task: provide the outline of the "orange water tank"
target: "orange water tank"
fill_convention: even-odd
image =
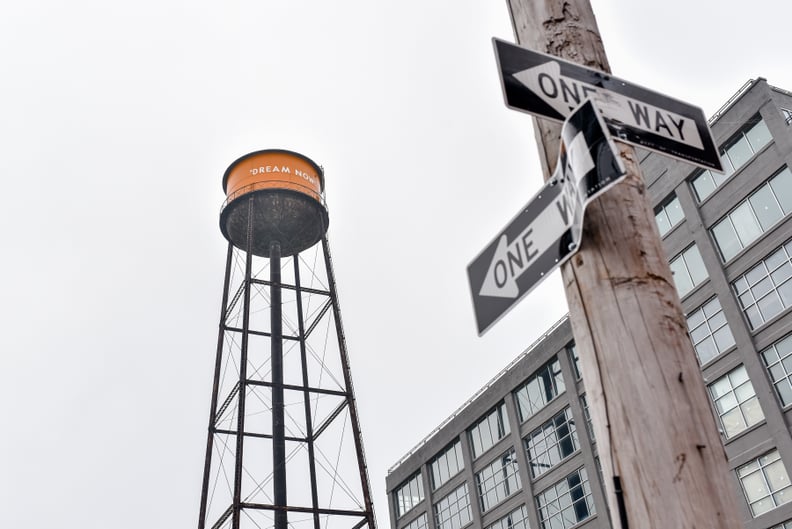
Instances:
[[[247,250],[250,230],[251,250],[254,255],[269,257],[270,245],[273,241],[279,243],[282,256],[292,255],[310,247],[322,239],[328,227],[328,215],[324,200],[324,174],[322,168],[309,158],[293,151],[274,149],[269,149],[249,153],[234,161],[225,172],[223,179],[223,187],[227,197],[220,215],[220,228],[225,238],[240,249]]]

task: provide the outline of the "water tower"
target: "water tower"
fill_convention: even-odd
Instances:
[[[222,181],[227,198],[220,213],[220,229],[228,243],[198,529],[242,528],[375,529],[368,477],[327,237],[328,215],[324,199],[324,171],[314,161],[296,152],[272,149],[250,153],[232,162]]]

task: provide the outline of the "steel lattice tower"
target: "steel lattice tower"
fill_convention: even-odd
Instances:
[[[291,527],[321,529],[375,527],[366,465],[326,231],[328,219],[324,198],[324,175],[321,167],[308,158],[292,151],[269,150],[253,152],[236,160],[225,173],[223,183],[227,198],[221,213],[221,231],[229,242],[225,272],[198,529]]]

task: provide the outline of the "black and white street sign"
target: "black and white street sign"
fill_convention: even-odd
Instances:
[[[705,116],[700,108],[624,81],[603,72],[566,61],[559,58],[530,50],[496,38],[493,40],[505,99],[507,107],[561,122],[586,98],[594,99],[613,137],[705,168],[722,172],[722,165]]]
[[[562,128],[561,147],[556,171],[551,179],[468,266],[468,274],[479,336],[483,333],[535,287],[546,276],[572,255],[580,245],[584,210],[588,203],[624,177],[624,169],[602,119],[590,99],[579,106],[569,117]]]

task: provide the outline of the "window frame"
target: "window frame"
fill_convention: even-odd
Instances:
[[[792,485],[789,480],[789,475],[786,466],[780,456],[779,449],[775,448],[736,468],[735,473],[748,506],[753,518],[756,518],[781,506],[792,500],[792,494],[789,495],[789,499],[781,503],[776,503],[775,495],[779,492],[786,490],[792,491]],[[758,472],[761,472],[762,482],[769,494],[758,499],[752,502],[746,490],[746,486],[743,479]],[[772,490],[772,481],[767,477],[766,469],[779,461],[786,475],[786,487],[774,490]],[[768,498],[772,500],[772,507],[757,513],[754,510],[754,505]],[[755,464],[757,468],[750,470],[746,475],[740,475],[741,471]],[[775,458],[768,461],[762,462],[762,459],[770,457]]]
[[[784,165],[754,189],[728,212],[710,226],[708,231],[718,251],[721,260],[725,265],[737,257],[745,250],[792,215],[792,206],[788,211],[784,211],[785,201],[781,200],[776,190],[779,186],[773,187],[773,182],[784,174],[792,182],[792,171],[788,166]],[[755,204],[751,199],[756,197],[768,191],[780,213],[778,217],[765,227]],[[738,219],[734,214],[746,206],[756,230],[754,236],[743,242],[741,232],[746,232],[747,225],[738,230]],[[731,227],[730,241],[721,241],[716,231],[721,226]],[[723,246],[721,242],[737,242],[738,249],[727,256]]]
[[[431,490],[434,491],[450,481],[464,469],[464,457],[461,440],[458,436],[453,442],[448,445],[431,459],[428,463],[428,475],[430,479]],[[449,475],[437,484],[435,474],[435,465],[439,463],[445,457],[445,465]],[[453,449],[454,460],[458,463],[457,469],[452,472],[451,460],[449,455]],[[442,478],[441,469],[437,469],[441,479]]]
[[[467,480],[433,504],[433,511],[436,529],[460,529],[471,524],[473,520],[469,489]],[[464,510],[467,515],[467,520],[455,527],[452,522],[447,528],[445,524],[449,522],[452,518],[459,516],[460,522],[464,519],[460,515]],[[450,512],[451,508],[460,505],[464,499],[466,505],[452,513],[450,516],[441,521],[441,512],[445,513]],[[464,489],[462,497],[458,492]],[[455,497],[453,501],[450,500],[453,494]],[[443,505],[441,510],[441,504]]]
[[[695,242],[685,248],[668,261],[672,272],[672,279],[680,299],[683,299],[709,280],[709,271],[706,266],[696,243]],[[690,271],[691,269],[688,263],[688,253],[694,249],[704,271],[706,275],[697,282],[694,281],[693,276]],[[675,278],[674,264],[681,261],[691,286],[685,292],[681,292],[679,285]]]
[[[792,279],[792,238],[784,243],[767,254],[749,268],[742,274],[733,279],[730,284],[741,311],[750,329],[754,333],[792,308],[792,295],[787,304],[781,293],[792,287],[787,285]],[[777,301],[781,308],[775,312],[765,317],[760,302],[772,295],[775,295]],[[770,288],[758,295],[754,291],[764,280],[769,280]],[[756,271],[761,272],[761,277],[755,281],[747,277]],[[782,271],[791,273],[786,277],[776,273]],[[755,326],[752,314],[760,319]],[[768,262],[776,260],[780,263],[768,266]],[[750,299],[751,303],[746,303],[746,299]]]
[[[395,488],[393,492],[396,517],[398,519],[411,511],[426,499],[425,491],[423,489],[423,479],[421,469],[412,474],[402,482],[399,486]],[[411,494],[413,482],[415,482],[418,494],[418,500],[414,501],[415,496],[410,494],[411,501],[407,502],[403,499],[400,499],[400,494],[403,489],[408,488]],[[401,510],[407,503],[411,503],[409,508]],[[407,496],[402,497],[407,499]]]
[[[700,365],[704,366],[718,358],[722,355],[736,346],[736,341],[732,332],[725,312],[717,295],[715,295],[703,303],[698,307],[686,315],[686,322],[688,329],[688,334]],[[724,328],[728,331],[732,344],[721,350],[715,337],[716,333],[720,332]],[[698,346],[706,342],[711,342],[716,353],[704,361]],[[694,340],[693,333],[706,326],[707,335],[698,341]],[[707,316],[705,309],[714,302],[717,302],[719,309],[711,316]],[[691,328],[690,319],[700,313],[703,320],[693,328]],[[716,318],[718,314],[722,314],[723,324],[715,328],[711,321]]]
[[[676,193],[673,193],[665,199],[654,209],[655,219],[661,238],[664,238],[685,220],[685,215],[678,197]],[[669,208],[675,202],[681,214],[681,215],[677,221],[673,223],[671,221],[670,215],[668,214]],[[657,217],[662,214],[668,224],[667,228],[664,232]]]
[[[567,406],[552,417],[527,434],[523,439],[523,447],[526,453],[531,477],[535,480],[544,475],[578,452],[581,448],[578,431],[572,413],[571,406]],[[573,449],[568,453],[564,454],[561,449],[562,444],[568,440]],[[550,464],[542,470],[536,470],[538,463]],[[560,427],[566,427],[566,432],[559,436]],[[538,439],[538,445],[531,447],[531,441]],[[557,461],[553,462],[553,456],[557,457]]]
[[[744,364],[740,364],[715,380],[707,386],[724,439],[730,441],[748,431],[755,426],[766,421],[765,414]],[[732,414],[736,409],[739,413],[742,423],[742,427],[729,433],[724,417]],[[752,401],[759,411],[762,416],[749,424],[748,417],[743,406]],[[724,381],[728,383],[728,390],[717,396],[713,387]],[[719,402],[729,403],[733,400],[734,404],[721,412],[721,408],[728,404],[719,405]],[[735,379],[741,370],[745,380],[736,383]],[[740,394],[745,392],[746,388],[750,388],[751,395],[746,398]]]
[[[482,416],[472,425],[466,430],[469,440],[472,459],[476,460],[496,445],[511,432],[508,416],[505,404],[505,400],[502,400]],[[496,415],[496,425],[499,436],[496,439],[491,437],[492,443],[486,446],[481,442],[481,451],[477,453],[476,444],[473,434],[474,430],[478,431],[479,426],[488,421],[492,415]],[[488,430],[492,433],[491,426]],[[482,439],[481,434],[478,439]]]
[[[516,408],[519,423],[523,424],[566,391],[566,383],[564,379],[560,361],[558,354],[555,354],[552,358],[533,373],[521,384],[511,392]],[[538,407],[534,408],[531,398],[529,387],[535,380],[541,380],[545,381],[540,389],[544,389],[547,396],[547,389],[551,389],[554,393],[551,398],[547,399]],[[542,378],[545,371],[550,375],[546,378]],[[523,391],[525,392],[525,397],[520,397]],[[524,410],[523,401],[527,410]]]
[[[516,493],[522,490],[522,485],[519,473],[519,465],[515,448],[512,446],[491,462],[476,472],[474,480],[482,514],[491,510]]]
[[[763,349],[759,354],[762,360],[779,403],[782,409],[786,410],[792,407],[792,368],[787,370],[784,362],[788,357],[792,362],[792,334],[787,334]],[[784,381],[789,392],[789,401],[784,404],[784,398],[779,390],[779,384]],[[773,368],[777,366],[784,372],[782,377],[777,378]],[[785,345],[789,345],[789,352],[778,351],[781,344]],[[771,350],[776,359],[771,362],[768,358],[768,354]]]
[[[526,504],[522,504],[507,514],[486,527],[485,529],[531,529],[528,508]],[[517,518],[518,515],[521,518]]]
[[[541,491],[534,498],[541,527],[547,529],[557,525],[547,522],[559,518],[564,529],[572,528],[596,515],[596,505],[592,494],[592,490],[586,467],[582,466],[567,475]],[[577,520],[577,512],[575,512],[576,521],[567,526],[563,515],[566,510],[583,500],[589,513],[584,517]],[[582,492],[581,497],[573,500],[572,490],[579,487]],[[569,480],[576,474],[579,482],[571,487]],[[561,508],[567,502],[562,502],[561,498],[567,494],[570,498],[569,505]],[[566,492],[559,494],[558,487],[563,483],[566,487]],[[552,490],[552,500],[546,501],[551,495],[547,494]],[[552,510],[547,508],[551,503],[555,503]]]
[[[761,115],[757,113],[748,120],[747,124],[722,143],[718,149],[724,168],[723,176],[710,170],[699,170],[693,173],[687,180],[695,198],[698,204],[704,203],[707,199],[715,194],[730,178],[753,160],[757,154],[766,148],[769,144],[773,143],[774,139]],[[738,167],[734,167],[727,151],[743,139],[745,139],[752,151],[751,155]],[[761,123],[767,129],[769,137],[767,142],[757,147],[753,146],[747,134]],[[713,183],[712,189],[705,195],[701,196],[695,182],[706,174],[710,177]]]

